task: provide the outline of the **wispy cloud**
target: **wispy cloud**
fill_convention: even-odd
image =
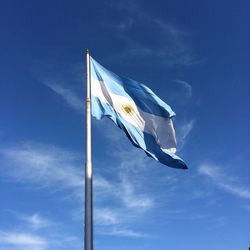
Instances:
[[[215,165],[208,164],[204,164],[200,166],[199,165],[198,172],[202,175],[204,175],[208,177],[219,187],[225,190],[226,191],[245,199],[250,199],[250,191],[248,188],[240,186],[236,183],[235,185],[235,179],[231,177],[223,173],[222,174],[221,168]]]
[[[135,58],[150,57],[152,61],[156,60],[165,66],[171,67],[180,66],[189,66],[205,61],[202,59],[198,59],[194,52],[192,47],[187,38],[191,36],[189,33],[180,29],[179,27],[168,21],[163,19],[157,18],[140,6],[138,2],[132,2],[116,1],[112,3],[112,8],[119,12],[122,12],[122,19],[116,21],[115,23],[109,24],[110,27],[116,29],[118,35],[123,41],[127,43],[127,49],[113,57],[119,58]],[[130,30],[137,30],[144,35],[130,37]],[[149,34],[149,38],[145,40],[145,34]]]
[[[20,249],[26,249],[43,250],[47,249],[49,245],[47,239],[43,237],[33,234],[21,232],[16,232],[0,231],[0,246],[5,247],[20,247]]]
[[[123,214],[116,209],[106,208],[98,208],[94,210],[95,223],[98,225],[104,226],[111,225],[116,225],[121,223],[122,220],[123,222]]]
[[[100,234],[114,236],[126,237],[139,238],[147,238],[150,236],[139,232],[137,232],[135,231],[130,229],[114,228],[112,230],[108,230],[102,231],[100,229]]]
[[[105,190],[109,193],[105,196],[108,200],[111,196],[113,201],[109,206],[100,206],[95,209],[95,223],[97,224],[99,233],[108,235],[132,237],[144,237],[145,235],[140,232],[135,232],[131,229],[138,219],[151,212],[154,206],[154,201],[151,197],[140,185],[143,185],[143,180],[138,175],[136,168],[144,167],[145,163],[143,159],[145,159],[144,155],[134,157],[132,156],[136,153],[132,150],[126,153],[124,151],[118,158],[120,162],[117,166],[116,170],[117,174],[112,176],[113,181],[109,183],[109,187]],[[136,184],[133,182],[136,181]]]
[[[11,225],[8,225],[8,230],[0,228],[0,250],[2,246],[7,250],[17,250],[30,249],[39,250],[54,249],[59,247],[61,249],[70,249],[73,247],[81,245],[81,241],[77,237],[70,234],[64,230],[65,225],[61,223],[56,222],[52,219],[43,217],[37,212],[33,213],[29,215],[25,215],[19,212],[9,211],[10,213],[7,215],[15,215],[15,218],[10,218],[12,222]]]
[[[61,85],[54,83],[45,82],[45,86],[46,85],[56,93],[62,97],[67,103],[68,105],[77,111],[81,113],[83,112],[84,102],[77,94],[70,89],[68,88],[66,88]]]
[[[84,181],[83,160],[80,155],[53,145],[32,143],[28,142],[6,148],[0,148],[0,155],[2,155],[3,162],[0,174],[14,179],[19,182],[33,184],[39,187],[45,187],[43,188],[53,187],[53,192],[65,190],[70,190],[77,200],[81,201],[83,200],[84,186]],[[96,174],[94,181],[94,186],[96,194],[103,194],[103,192],[109,191],[112,187],[111,183],[101,176]],[[42,219],[37,215],[33,215],[33,217],[25,218],[35,222],[42,223]],[[11,171],[8,171],[8,166],[11,166]]]
[[[3,160],[3,164],[1,169],[0,174],[13,179],[19,182],[45,188],[53,187],[52,192],[67,191],[71,197],[75,197],[77,201],[80,201],[81,207],[80,214],[83,215],[82,206],[84,190],[84,177],[82,169],[82,160],[79,155],[58,147],[51,145],[32,143],[23,143],[10,147],[0,149],[0,154]],[[145,212],[151,209],[154,204],[152,199],[140,188],[136,187],[129,177],[130,173],[129,167],[124,162],[125,158],[122,158],[120,164],[121,169],[111,175],[108,180],[103,176],[97,173],[95,174],[94,185],[95,196],[98,200],[95,212],[95,223],[99,226],[104,226],[107,230],[111,230],[114,225],[119,225],[121,230],[130,223],[132,223]],[[30,215],[18,215],[19,219],[23,220],[28,224],[30,228],[38,230],[47,226],[51,226],[52,222],[44,218],[39,213],[35,213]],[[134,168],[138,163],[143,163],[139,156],[133,161],[129,160]],[[112,198],[112,203],[107,208],[107,204]],[[9,171],[9,166],[11,166],[11,171]],[[137,182],[141,181],[137,178]],[[62,194],[65,196],[65,192]]]
[[[180,151],[184,146],[186,142],[187,136],[189,135],[193,128],[195,123],[195,120],[193,119],[191,120],[184,122],[186,123],[180,124],[177,128],[177,136],[178,150]]]
[[[23,222],[21,229],[17,230],[16,229],[10,230],[0,230],[0,249],[12,250],[17,250],[30,249],[35,250],[58,249],[65,249],[78,248],[81,244],[80,239],[67,233],[65,233],[62,226],[58,227],[49,227],[44,230],[44,228],[39,231],[34,232],[34,230],[29,230]],[[19,224],[13,224],[12,227],[15,228]]]
[[[52,225],[53,225],[53,223],[47,219],[46,219],[42,217],[37,213],[33,213],[35,214],[29,215],[19,216],[20,219],[28,223],[31,228],[35,230],[38,230],[42,228],[48,227]]]
[[[174,80],[172,81],[182,86],[184,90],[184,94],[186,98],[186,99],[190,99],[192,96],[192,91],[193,93],[192,87],[188,82],[181,80],[175,79],[177,80]]]
[[[148,237],[142,230],[135,230],[137,222],[143,223],[143,218],[150,216],[154,217],[158,208],[162,205],[161,200],[165,200],[168,196],[169,204],[174,197],[177,179],[173,173],[167,176],[162,176],[162,172],[155,171],[155,166],[156,162],[149,158],[142,152],[121,141],[118,145],[113,143],[109,147],[110,156],[113,162],[108,169],[102,167],[102,163],[96,169],[94,179],[94,197],[95,201],[94,220],[96,227],[96,233],[121,237]],[[78,202],[76,208],[78,216],[74,215],[77,220],[82,219],[83,209],[84,179],[82,164],[82,160],[79,154],[51,145],[32,143],[20,143],[14,146],[0,149],[0,153],[2,160],[2,165],[0,171],[0,175],[7,176],[13,180],[23,183],[45,188],[51,192],[60,192],[65,198],[66,192]],[[38,212],[30,214],[17,216],[28,225],[26,228],[32,232],[40,230],[49,230],[54,224],[53,220],[45,218]],[[163,184],[167,191],[160,194],[154,192]],[[172,212],[167,215],[174,218],[178,212]],[[159,176],[150,177],[157,172]],[[60,236],[55,239],[60,241]],[[124,138],[124,142],[128,140]]]
[[[84,180],[83,171],[81,171],[81,164],[82,160],[79,155],[63,149],[52,145],[48,145],[32,143],[24,143],[10,147],[0,149],[0,154],[2,157],[2,167],[0,171],[0,174],[14,179],[17,181],[25,183],[33,184],[40,187],[48,187],[53,186],[53,192],[65,189],[70,189],[77,198],[82,197],[84,185]],[[11,171],[9,171],[9,166],[11,166]]]
[[[136,194],[133,186],[131,182],[125,177],[123,177],[121,185],[122,188],[122,192],[123,196],[121,197],[126,207],[138,210],[142,212],[143,210],[151,208],[153,205],[154,204],[152,198],[148,197],[148,195],[140,195]]]

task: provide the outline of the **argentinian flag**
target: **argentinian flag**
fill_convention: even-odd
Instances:
[[[164,102],[158,97],[146,86],[131,79],[125,78],[117,75],[112,72],[107,70],[92,58],[90,58],[91,70],[91,95],[92,115],[99,120],[106,116],[112,120],[117,126],[123,130],[134,145],[144,150],[147,155],[164,164],[170,167],[177,168],[186,169],[187,167],[183,160],[176,155],[176,142],[175,131],[173,125],[172,118],[175,114],[169,105]]]

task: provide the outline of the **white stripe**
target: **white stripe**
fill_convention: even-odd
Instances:
[[[102,90],[100,84],[104,84],[97,80],[92,78],[91,85],[92,83],[92,95],[96,97],[101,101],[108,104],[113,105],[114,110],[118,113],[129,123],[133,125],[143,131],[144,129],[145,123],[140,114],[135,103],[134,102],[132,98],[130,98],[123,96],[116,95],[112,93],[108,90],[108,93],[112,101],[112,103],[108,103],[108,97],[105,97],[105,95]],[[126,109],[130,108],[131,109],[131,113],[126,113]]]
[[[103,93],[100,85],[100,81],[92,77],[91,80],[91,94],[99,99],[101,102],[108,103],[108,102],[105,97]]]

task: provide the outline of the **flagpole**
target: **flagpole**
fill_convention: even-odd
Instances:
[[[84,243],[85,241],[84,249],[87,250],[93,250],[93,203],[92,198],[93,200],[92,188],[93,184],[92,183],[92,168],[91,145],[91,99],[90,88],[90,58],[89,51],[87,48],[86,55],[86,90],[86,154],[85,177],[85,238]]]

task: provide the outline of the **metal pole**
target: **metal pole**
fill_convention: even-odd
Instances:
[[[86,155],[85,178],[85,245],[84,249],[87,250],[93,250],[93,212],[92,195],[93,197],[92,190],[92,169],[91,146],[91,107],[90,80],[90,61],[89,50],[87,50],[86,55],[86,66],[87,64],[86,79],[87,84],[86,93]]]

